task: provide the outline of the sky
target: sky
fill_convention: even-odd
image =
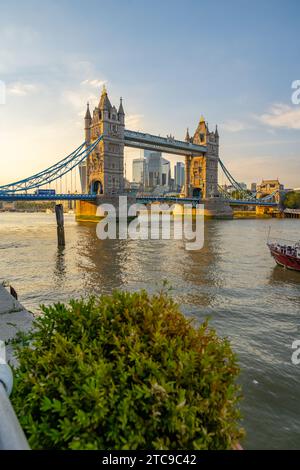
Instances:
[[[30,175],[49,166],[67,155],[84,140],[83,124],[86,102],[90,101],[92,108],[98,104],[102,87],[105,82],[111,102],[117,106],[122,95],[127,128],[162,135],[171,134],[180,139],[184,139],[187,126],[193,134],[202,113],[213,130],[218,123],[220,138],[220,157],[236,180],[249,183],[278,177],[286,187],[300,187],[300,104],[292,103],[292,83],[300,78],[300,37],[299,30],[300,2],[292,0],[281,1],[273,0],[204,0],[96,0],[48,0],[0,1],[0,184],[5,184]],[[131,179],[131,159],[139,156],[139,151],[126,149],[126,176]],[[169,156],[172,164],[183,159],[176,156]]]

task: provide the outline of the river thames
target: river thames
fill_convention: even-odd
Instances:
[[[159,290],[166,279],[172,288],[171,294],[182,307],[183,312],[200,322],[209,316],[211,325],[216,328],[219,334],[229,338],[237,355],[242,372],[240,377],[244,398],[242,405],[243,423],[247,436],[242,445],[246,448],[296,449],[300,446],[300,408],[298,403],[300,394],[300,365],[293,365],[291,361],[293,340],[300,339],[300,273],[288,271],[276,266],[266,246],[268,227],[272,226],[272,236],[295,240],[299,239],[300,220],[290,219],[250,220],[210,220],[205,223],[205,245],[201,251],[186,251],[181,240],[101,240],[97,238],[94,224],[76,224],[73,215],[65,215],[66,249],[58,249],[56,243],[56,226],[54,214],[0,213],[0,279],[9,281],[19,294],[19,299],[27,309],[38,313],[40,303],[48,304],[94,293],[109,293],[115,288],[134,290],[144,288],[151,292]]]

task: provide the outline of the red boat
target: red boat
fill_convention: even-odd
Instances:
[[[269,240],[267,244],[270,250],[271,254],[274,258],[277,264],[286,268],[297,271],[300,271],[300,242],[278,242],[272,241],[271,243]]]

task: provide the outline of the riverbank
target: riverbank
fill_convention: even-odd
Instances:
[[[233,214],[233,218],[236,219],[264,219],[279,218],[283,218],[282,214],[280,213],[272,213],[274,214],[268,213],[269,214],[261,213],[256,213],[256,211],[234,211]]]
[[[0,340],[6,342],[16,337],[18,332],[26,332],[30,330],[33,320],[33,315],[24,308],[19,301],[12,296],[3,285],[0,285]],[[7,356],[6,359],[8,362],[15,363],[12,346],[7,344],[6,352]]]

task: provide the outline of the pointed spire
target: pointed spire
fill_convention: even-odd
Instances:
[[[99,104],[99,108],[102,110],[106,110],[110,111],[112,108],[111,104],[108,97],[105,85],[104,83],[103,87]]]
[[[189,128],[187,128],[185,140],[186,142],[190,142]]]
[[[125,115],[122,103],[122,96],[120,99],[120,103],[118,111],[118,115]]]
[[[201,115],[200,119],[200,123],[205,122],[205,119],[203,115]]]
[[[218,127],[216,124],[215,135],[217,137],[219,137],[218,128]]]
[[[87,102],[87,108],[85,116],[85,119],[89,119],[90,121],[91,117],[91,116],[89,108],[89,102]]]

